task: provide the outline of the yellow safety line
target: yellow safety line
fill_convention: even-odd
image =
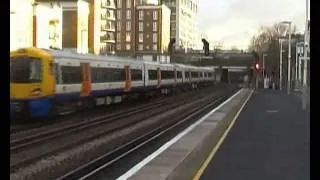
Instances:
[[[247,103],[251,96],[254,90],[252,90],[246,100],[237,113],[233,119],[229,126],[224,133],[212,150],[209,155],[200,168],[197,172],[195,176],[194,175],[193,180],[199,180],[204,171],[207,167],[214,156],[224,140],[229,132],[233,126],[236,120]]]

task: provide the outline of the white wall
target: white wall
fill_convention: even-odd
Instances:
[[[89,3],[83,0],[79,0],[77,4],[78,6],[78,35],[77,40],[78,38],[77,45],[77,51],[80,53],[88,53],[88,25],[89,7]]]
[[[53,4],[53,8],[49,3],[40,3],[37,7],[37,47],[40,48],[48,48],[51,46],[58,48],[62,48],[62,8],[57,6],[58,5]],[[53,30],[53,26],[49,26],[49,22],[52,20],[58,20],[59,23],[56,24],[56,28],[57,29]],[[54,40],[50,40],[49,35],[53,32],[57,33],[57,37],[55,41]]]
[[[10,51],[14,50],[18,48],[27,47],[31,47],[33,43],[33,10],[32,6],[33,0],[10,0]]]

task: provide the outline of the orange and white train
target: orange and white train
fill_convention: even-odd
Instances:
[[[195,88],[200,84],[212,83],[214,80],[214,69],[205,67],[198,67],[175,64],[161,64],[153,62],[149,62],[139,61],[127,58],[112,56],[101,56],[77,54],[63,51],[32,48],[22,48],[10,53],[10,101],[11,113],[13,116],[34,117],[40,118],[73,112],[78,109],[110,104],[120,102],[131,95],[142,94],[147,94],[155,92],[165,93],[169,93],[178,88]]]

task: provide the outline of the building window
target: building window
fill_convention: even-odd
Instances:
[[[146,49],[149,50],[150,46],[149,48],[149,45],[146,45]]]
[[[140,32],[143,31],[143,22],[139,22],[139,30]]]
[[[127,20],[130,20],[131,18],[131,10],[127,10],[126,12],[126,16]]]
[[[130,44],[128,42],[126,45],[126,50],[130,50],[131,48]]]
[[[143,20],[144,16],[144,11],[140,10],[139,13],[139,20]]]
[[[153,44],[153,50],[155,50],[156,52],[157,48],[157,44]]]
[[[121,35],[119,31],[117,34],[117,42],[121,42]]]
[[[171,23],[171,29],[176,29],[176,23]]]
[[[128,21],[126,23],[126,30],[129,31],[131,30],[131,23],[132,22]]]
[[[122,4],[121,5],[121,0],[117,0],[117,8],[121,8]]]
[[[121,50],[121,44],[119,42],[116,46],[117,50]]]
[[[126,42],[130,42],[131,40],[131,36],[130,32],[126,32]]]
[[[157,33],[153,33],[153,42],[156,43],[157,41]]]
[[[141,44],[138,45],[138,50],[143,50],[143,45]]]
[[[126,6],[127,8],[131,8],[131,0],[126,0]]]
[[[158,26],[157,28],[157,22],[153,22],[153,31],[157,31]]]
[[[143,33],[139,33],[139,42],[143,42]]]
[[[117,24],[117,31],[121,31],[121,21],[118,21]]]
[[[158,11],[153,11],[153,20],[157,20],[158,18]]]
[[[121,10],[117,10],[117,19],[121,19]]]

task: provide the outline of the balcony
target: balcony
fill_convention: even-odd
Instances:
[[[101,19],[104,20],[116,20],[114,11],[107,11],[105,14],[105,12],[101,14]]]
[[[101,25],[101,31],[108,31],[115,32],[115,26],[107,25]]]
[[[102,1],[101,4],[102,9],[103,8],[116,9],[116,7],[114,1],[108,0],[106,1]]]
[[[115,39],[114,36],[107,34],[108,35],[100,36],[100,42],[111,43],[115,43]]]
[[[104,31],[108,31],[115,32],[116,28],[115,27],[115,22],[111,21],[106,21],[106,22],[101,24],[101,30]]]

